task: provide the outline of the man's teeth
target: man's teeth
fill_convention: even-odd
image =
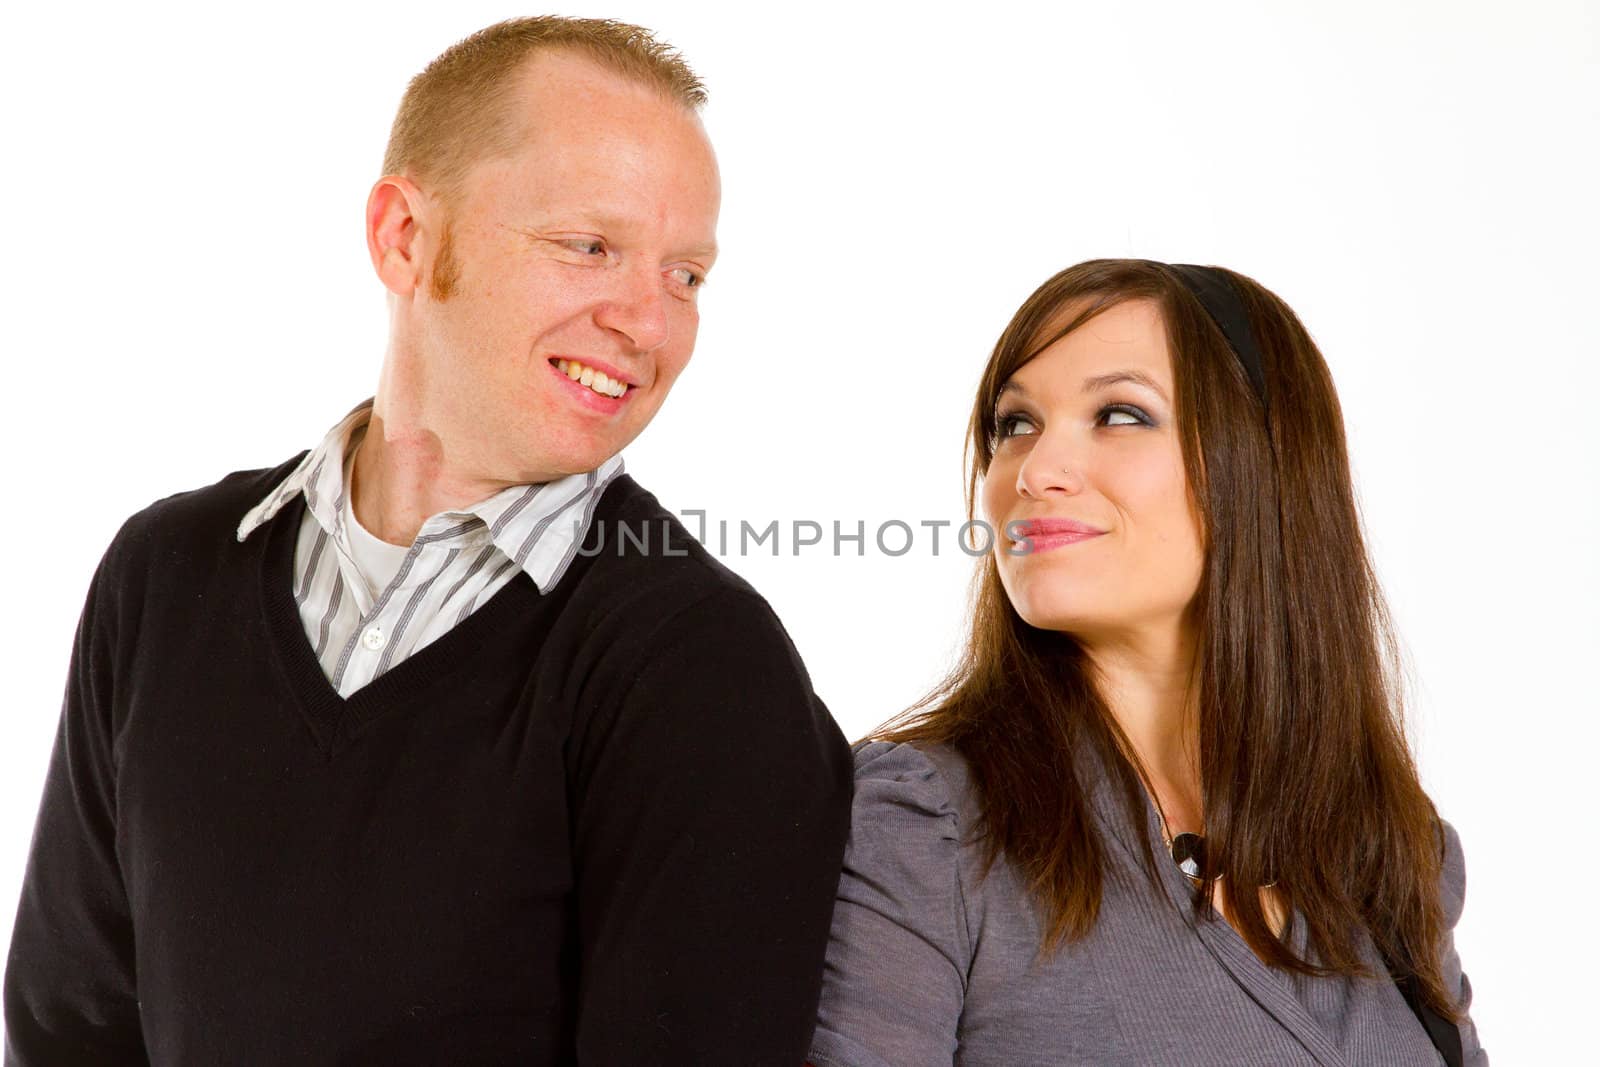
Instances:
[[[572,379],[600,394],[615,398],[623,395],[629,387],[626,383],[610,378],[604,374],[578,362],[560,358],[556,363],[557,369]]]

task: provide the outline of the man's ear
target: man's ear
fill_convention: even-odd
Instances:
[[[370,192],[366,207],[365,228],[370,257],[376,272],[386,288],[397,296],[411,297],[423,278],[422,243],[418,239],[420,218],[426,210],[423,193],[415,183],[403,176],[389,175],[378,179]]]

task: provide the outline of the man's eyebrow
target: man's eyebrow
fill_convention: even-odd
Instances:
[[[1083,381],[1083,391],[1101,391],[1119,383],[1128,382],[1144,386],[1152,390],[1165,402],[1171,403],[1165,391],[1150,375],[1138,370],[1126,369],[1088,378]]]
[[[714,243],[690,248],[680,253],[676,258],[715,259],[718,253],[718,248]]]

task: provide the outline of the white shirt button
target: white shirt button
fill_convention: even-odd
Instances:
[[[362,636],[362,642],[367,649],[374,651],[382,649],[386,643],[387,639],[380,626],[374,625],[366,630]]]

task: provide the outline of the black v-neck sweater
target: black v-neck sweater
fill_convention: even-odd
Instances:
[[[465,621],[345,700],[329,685],[304,635],[290,584],[302,498],[240,544],[233,534],[241,515],[291,471],[294,461],[160,501],[125,523],[96,572],[79,626],[62,715],[26,873],[4,984],[8,1065],[635,1064],[801,1064],[814,1023],[834,892],[848,828],[851,756],[777,619],[750,587],[706,553],[653,497],[624,475],[604,492],[581,555],[547,596],[522,573]]]

